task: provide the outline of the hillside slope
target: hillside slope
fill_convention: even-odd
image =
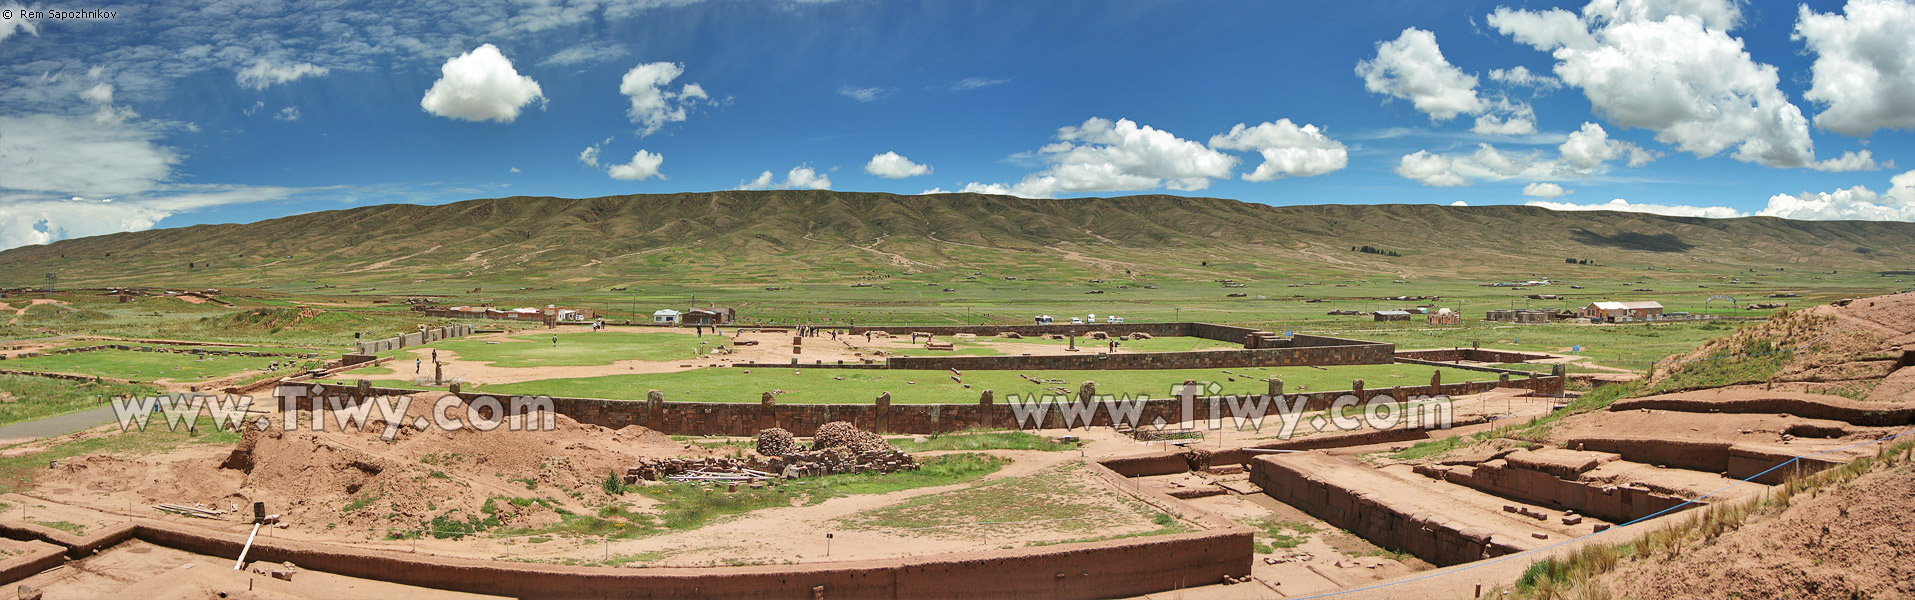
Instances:
[[[1203,262],[1233,264],[1232,272],[1252,277],[1315,276],[1381,272],[1425,276],[1496,276],[1579,258],[1615,265],[1737,271],[1785,266],[1803,269],[1882,270],[1903,268],[1915,254],[1915,223],[1793,221],[1773,218],[1701,219],[1612,212],[1562,213],[1526,206],[1328,205],[1278,207],[1223,199],[1162,196],[1044,200],[972,194],[919,196],[827,191],[726,191],[576,199],[525,197],[474,200],[435,206],[385,205],[312,213],[246,224],[205,225],[82,238],[0,252],[0,286],[36,285],[50,271],[70,285],[233,285],[311,279],[357,283],[422,280],[630,282],[683,280],[825,282],[870,275],[945,271],[1015,273],[1033,277],[1121,276],[1131,272],[1180,279],[1213,279]],[[1401,254],[1395,257],[1351,251],[1365,245]]]

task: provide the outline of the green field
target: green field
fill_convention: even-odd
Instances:
[[[222,377],[245,371],[264,369],[268,364],[285,359],[265,357],[218,356],[152,352],[107,350],[101,351],[11,359],[4,362],[4,368],[27,371],[72,373],[138,381],[165,379],[177,381],[198,381]]]
[[[581,366],[608,365],[621,360],[663,361],[689,358],[701,355],[703,350],[723,345],[728,339],[720,335],[700,336],[663,332],[601,331],[588,333],[534,334],[514,336],[507,342],[491,342],[476,340],[454,340],[435,342],[431,347],[456,353],[461,360],[483,362],[498,367]]]
[[[1558,324],[1498,324],[1480,321],[1466,321],[1463,327],[1339,330],[1334,335],[1396,344],[1399,350],[1426,348],[1470,347],[1473,342],[1499,349],[1570,354],[1573,347],[1582,346],[1577,355],[1588,357],[1585,361],[1599,365],[1644,371],[1650,362],[1693,349],[1706,340],[1731,334],[1744,323],[1733,321],[1643,324],[1580,325]],[[1535,364],[1517,368],[1536,369]]]
[[[1276,377],[1285,380],[1287,392],[1350,389],[1352,379],[1363,379],[1370,390],[1402,385],[1426,385],[1436,367],[1402,364],[1325,367],[1233,368],[1229,374],[1213,369],[1162,370],[1002,371],[968,371],[960,384],[949,371],[806,368],[712,368],[678,372],[544,380],[483,386],[473,389],[502,394],[644,400],[649,389],[661,390],[668,401],[729,402],[758,402],[764,392],[778,390],[778,402],[794,404],[860,404],[872,402],[880,392],[891,392],[894,403],[921,403],[963,404],[977,402],[980,392],[990,388],[1001,403],[1011,394],[1038,395],[1052,393],[1045,388],[1062,387],[1074,393],[1084,380],[1095,380],[1100,393],[1170,397],[1173,386],[1187,380],[1219,383],[1222,394],[1262,394],[1268,390],[1263,378]],[[1453,382],[1496,379],[1492,373],[1444,368],[1443,381]],[[1037,385],[1018,375],[1063,382]]]
[[[99,407],[102,398],[126,396],[146,396],[156,393],[157,389],[150,386],[107,383],[78,382],[25,375],[0,375],[0,425]]]

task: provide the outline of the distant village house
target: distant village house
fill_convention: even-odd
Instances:
[[[709,307],[705,308],[693,308],[680,315],[680,323],[686,325],[700,325],[704,326],[727,325],[733,323],[735,319],[735,311],[727,307]]]
[[[1578,312],[1578,316],[1607,321],[1637,320],[1652,319],[1663,315],[1664,307],[1658,302],[1653,301],[1637,302],[1614,302],[1603,301],[1591,303]]]

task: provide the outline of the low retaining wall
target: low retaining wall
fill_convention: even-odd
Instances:
[[[1617,523],[1626,523],[1683,504],[1685,499],[1638,488],[1563,479],[1549,473],[1507,464],[1481,464],[1473,466],[1446,467],[1433,465],[1418,465],[1415,472],[1429,477],[1462,485],[1495,495],[1537,505],[1557,507]]]
[[[59,546],[39,541],[31,541],[28,545],[32,548],[27,553],[9,558],[0,562],[0,584],[7,584],[27,578],[44,571],[63,565],[66,560],[65,549]]]
[[[1898,426],[1915,424],[1915,407],[1904,404],[1853,402],[1820,402],[1795,398],[1770,398],[1715,400],[1664,396],[1619,400],[1610,406],[1609,411],[1624,411],[1642,409],[1697,413],[1715,412],[1728,413],[1786,414],[1807,418],[1841,421],[1864,426]]]
[[[1794,475],[1811,473],[1841,465],[1841,461],[1819,458],[1801,458],[1795,465],[1770,471],[1760,477],[1756,475],[1790,460],[1795,455],[1757,446],[1724,442],[1711,442],[1625,437],[1592,438],[1567,439],[1563,446],[1567,448],[1618,454],[1632,462],[1666,466],[1721,474],[1731,479],[1746,479],[1754,477],[1753,482],[1772,485],[1781,484]]]
[[[1490,531],[1465,526],[1410,506],[1397,506],[1369,490],[1348,488],[1304,472],[1273,457],[1251,458],[1251,481],[1261,487],[1267,495],[1318,518],[1333,526],[1349,531],[1382,547],[1405,551],[1439,566],[1449,566],[1522,551],[1527,547],[1493,538]]]
[[[247,350],[232,350],[201,348],[171,348],[114,343],[43,351],[41,355],[58,355],[102,351],[128,351],[169,353],[199,355],[255,357],[286,357],[306,359],[318,358],[321,354],[314,352],[282,352]]]
[[[136,534],[136,526],[126,523],[109,525],[89,536],[80,536],[34,523],[16,522],[0,523],[0,537],[25,541],[41,541],[61,547],[67,558],[78,559],[93,555],[99,551],[133,538]]]
[[[1094,352],[1096,342],[1091,342],[1083,354],[1070,355],[1000,356],[892,356],[885,361],[889,369],[968,370],[1096,370],[1185,369],[1386,364],[1394,360],[1392,344],[1322,338],[1315,338],[1299,344],[1299,339],[1313,337],[1298,335],[1283,347],[1234,350],[1128,353],[1111,354]]]
[[[1531,371],[1474,365],[1460,364],[1438,361],[1402,357],[1402,353],[1397,353],[1394,361],[1398,363],[1440,367],[1444,368],[1522,376],[1529,376],[1535,373]],[[1561,371],[1562,367],[1558,364],[1552,372]]]
[[[14,375],[31,376],[82,382],[96,382],[125,383],[136,384],[140,382],[113,378],[66,373],[33,371],[9,369],[0,369],[0,375]]]
[[[1110,412],[1102,405],[1091,414],[1067,423],[1065,411],[1050,404],[1038,417],[1020,423],[1010,404],[996,399],[970,404],[804,404],[700,402],[666,402],[658,402],[552,397],[554,411],[580,422],[614,428],[635,424],[669,434],[747,436],[772,427],[784,428],[799,436],[811,436],[819,425],[834,421],[848,421],[862,429],[883,433],[932,434],[974,429],[1051,428],[1113,426]],[[1385,394],[1399,399],[1423,396],[1475,394],[1499,387],[1527,389],[1540,394],[1561,393],[1562,378],[1541,377],[1446,384],[1290,394],[1291,402],[1301,395],[1303,411],[1328,410],[1338,398],[1351,395],[1366,399]],[[1169,423],[1227,418],[1233,414],[1228,397],[1195,397],[1188,416],[1181,398],[1161,398],[1144,401],[1137,423],[1153,423],[1160,417]],[[385,396],[452,393],[429,390],[375,387],[362,388],[330,387],[328,394]],[[312,403],[302,395],[282,396],[279,409],[310,409]],[[504,400],[507,396],[461,391],[456,394],[467,400],[488,396]],[[1268,402],[1263,395],[1236,399],[1239,406]]]
[[[1174,323],[1152,323],[1019,325],[937,326],[855,326],[847,328],[847,335],[861,335],[868,332],[882,332],[897,335],[908,335],[912,333],[929,333],[941,337],[950,337],[959,333],[990,337],[1006,331],[1028,337],[1050,334],[1084,337],[1090,332],[1099,331],[1115,336],[1143,333],[1157,337],[1172,337],[1193,336],[1190,322]],[[1244,340],[1243,333],[1231,338],[1206,338],[1239,343]],[[1227,331],[1210,329],[1204,332],[1213,335],[1228,335]],[[1243,330],[1246,334],[1251,330],[1244,328],[1229,328]]]

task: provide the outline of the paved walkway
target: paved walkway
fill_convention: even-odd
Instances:
[[[116,418],[111,403],[95,408],[0,426],[0,446],[2,446],[72,433],[115,422]]]

